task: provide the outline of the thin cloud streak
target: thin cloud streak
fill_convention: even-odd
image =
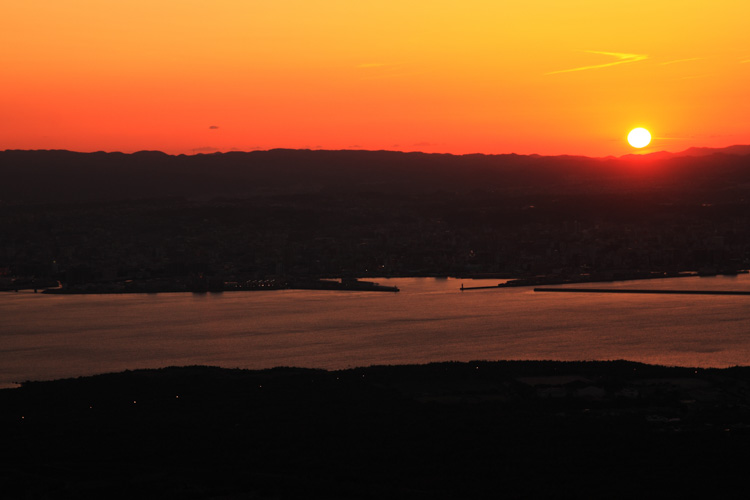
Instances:
[[[697,58],[690,58],[674,60],[661,63],[659,64],[663,66],[665,65],[669,65],[677,63],[694,61],[703,59],[704,58],[700,58],[696,57]]]
[[[612,62],[595,65],[586,66],[554,71],[545,74],[549,75],[581,71],[595,69],[604,68],[622,64],[635,62],[647,59],[649,55],[634,54],[598,51],[583,51],[589,53],[609,56],[617,58],[618,60]]]

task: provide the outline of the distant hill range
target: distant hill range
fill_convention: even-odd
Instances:
[[[371,151],[279,150],[171,156],[160,152],[144,151],[131,154],[98,152],[84,153],[55,150],[24,151],[12,150],[0,152],[0,204],[78,202],[176,197],[204,199],[311,193],[374,193],[403,194],[433,192],[495,192],[499,195],[535,192],[544,193],[605,193],[613,191],[709,191],[742,197],[750,188],[750,145],[739,145],[721,149],[692,148],[680,153],[658,153],[602,158],[572,156],[504,155],[457,155]]]
[[[645,157],[649,159],[667,159],[681,157],[698,157],[709,156],[718,154],[725,155],[745,156],[750,155],[750,145],[734,145],[723,148],[716,148],[694,147],[688,149],[684,151],[675,153],[663,151],[640,155],[631,154],[620,157],[622,159],[638,157]]]

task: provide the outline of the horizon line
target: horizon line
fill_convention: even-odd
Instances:
[[[373,153],[391,153],[451,156],[461,157],[466,156],[517,156],[554,158],[559,157],[568,157],[598,159],[615,159],[639,157],[647,158],[656,155],[681,155],[693,150],[704,151],[708,150],[719,154],[722,150],[740,147],[746,147],[750,148],[750,144],[733,144],[725,147],[712,147],[692,146],[684,150],[675,152],[663,150],[639,153],[633,152],[620,155],[592,156],[581,154],[572,154],[568,153],[560,154],[517,153],[513,152],[505,153],[435,153],[416,150],[360,149],[343,148],[339,149],[287,148],[282,147],[266,149],[235,150],[189,153],[178,153],[174,154],[159,150],[139,150],[130,152],[98,150],[86,151],[63,149],[5,149],[0,152],[63,152],[79,154],[117,154],[130,155],[146,153],[156,153],[172,157],[186,156],[191,157],[229,154],[234,153],[242,154],[263,153],[278,151],[317,152],[350,152]]]

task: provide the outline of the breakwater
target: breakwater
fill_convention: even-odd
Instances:
[[[742,295],[746,296],[750,295],[750,291],[703,290],[671,290],[649,289],[617,289],[595,288],[543,288],[539,287],[534,289],[535,292],[557,292],[580,293],[615,293],[638,294],[672,294],[695,295]]]

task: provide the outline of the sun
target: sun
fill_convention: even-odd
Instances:
[[[651,141],[651,135],[649,131],[644,128],[638,128],[634,129],[630,131],[627,138],[628,142],[632,147],[637,148],[642,148],[648,145]]]

